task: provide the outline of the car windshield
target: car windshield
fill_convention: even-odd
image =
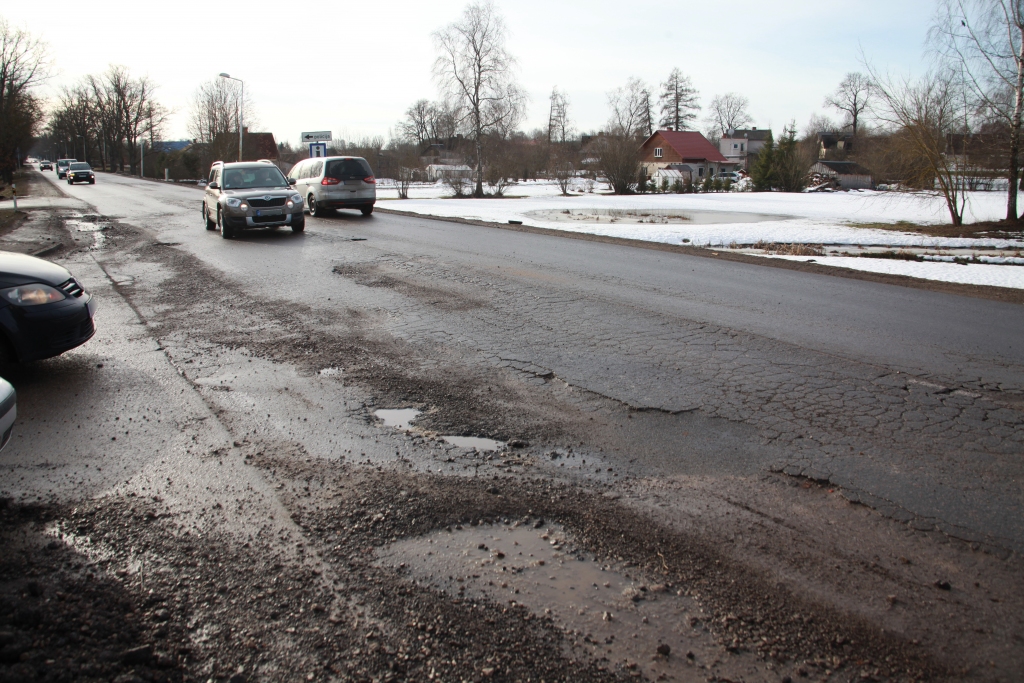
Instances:
[[[73,163],[69,166],[71,170],[91,170],[90,164],[83,162],[79,162],[77,163]]]
[[[224,170],[223,189],[243,189],[277,187],[287,187],[288,183],[278,168],[274,166],[261,166],[257,167],[233,168]]]
[[[67,166],[70,164],[70,161],[64,160],[60,160],[59,162],[58,160],[58,165]]]
[[[325,176],[341,180],[358,179],[363,179],[373,174],[366,161],[360,158],[349,158],[339,160],[329,161],[325,172]]]

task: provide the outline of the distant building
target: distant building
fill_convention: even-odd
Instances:
[[[175,141],[155,141],[153,144],[152,151],[159,153],[171,153],[181,151],[189,147],[193,144],[193,140],[179,140]]]
[[[738,164],[728,159],[709,141],[701,133],[694,131],[676,131],[668,129],[655,131],[642,145],[640,151],[642,165],[647,175],[652,177],[659,170],[669,168],[680,171],[689,171],[695,183],[710,175],[717,176],[722,170],[735,170]]]
[[[824,159],[829,156],[842,155],[848,154],[853,151],[853,147],[855,136],[851,133],[829,132],[817,132],[818,150],[818,155],[819,159]]]
[[[473,169],[466,165],[446,164],[430,164],[426,166],[426,174],[429,181],[433,182],[444,179],[446,177],[455,177],[472,178],[474,173]]]
[[[871,172],[859,164],[849,161],[836,161],[820,160],[810,168],[810,174],[817,175],[824,179],[834,179],[841,189],[873,189],[874,185]]]
[[[719,150],[723,156],[731,162],[738,164],[738,168],[749,170],[752,158],[757,156],[765,144],[770,134],[770,130],[753,127],[749,129],[731,129],[725,133],[719,142]]]

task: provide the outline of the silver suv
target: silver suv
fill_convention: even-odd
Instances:
[[[304,199],[311,216],[318,217],[332,213],[339,208],[359,209],[365,217],[372,213],[376,197],[376,181],[369,165],[364,158],[338,156],[306,159],[295,165],[288,173],[289,180]]]
[[[226,163],[218,161],[212,165],[202,207],[207,230],[220,230],[222,238],[230,239],[240,230],[245,228],[290,226],[293,232],[298,233],[304,230],[303,198],[292,189],[292,184],[275,165],[268,161],[262,160],[255,162]]]

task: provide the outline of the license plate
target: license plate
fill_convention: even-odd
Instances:
[[[265,216],[282,215],[282,209],[271,209],[269,210],[257,210],[256,213],[257,216]]]

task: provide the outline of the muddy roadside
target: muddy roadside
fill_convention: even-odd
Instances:
[[[0,568],[1,671],[11,680],[475,680],[1010,680],[1020,664],[1019,560],[887,519],[815,483],[783,476],[762,478],[643,477],[616,462],[610,474],[598,451],[637,436],[614,436],[642,418],[619,405],[509,373],[487,372],[442,349],[411,348],[379,331],[372,312],[353,310],[343,317],[258,298],[170,245],[153,243],[143,232],[112,222],[95,253],[117,293],[139,318],[135,334],[152,340],[230,436],[195,449],[197,462],[251,470],[275,492],[297,534],[271,526],[264,535],[232,532],[233,519],[266,513],[249,510],[250,493],[175,504],[156,476],[146,492],[107,492],[88,500],[31,504],[8,502],[3,511],[4,547],[17,548]],[[558,602],[533,601],[542,581],[567,582],[585,567],[608,575],[597,587],[569,584]],[[424,407],[424,420],[412,429],[387,429],[373,414],[378,407]],[[500,437],[509,447],[497,452],[444,447],[438,432]],[[593,622],[569,617],[584,608],[570,593],[621,587]],[[272,388],[274,410],[293,416],[289,432],[269,430],[259,388]],[[501,541],[509,530],[540,533],[535,558],[513,561],[518,536]],[[403,543],[450,537],[462,545],[452,554]],[[645,609],[678,603],[670,628],[654,629],[665,614]],[[556,547],[558,556],[540,556],[540,546]],[[429,370],[441,363],[448,378]]]

